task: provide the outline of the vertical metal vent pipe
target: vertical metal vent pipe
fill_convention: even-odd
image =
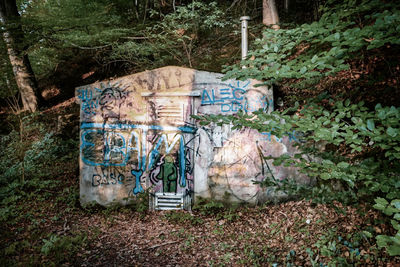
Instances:
[[[287,14],[289,12],[289,8],[290,2],[289,0],[284,0],[284,9]]]
[[[246,59],[248,54],[248,22],[250,19],[250,17],[248,16],[243,16],[240,18],[241,22],[241,48],[242,60]],[[242,67],[245,68],[245,66]]]

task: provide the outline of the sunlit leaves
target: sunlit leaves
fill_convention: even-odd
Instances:
[[[378,0],[365,0],[361,3],[351,2],[342,2],[328,1],[327,5],[323,8],[324,14],[319,21],[308,24],[304,24],[291,29],[281,29],[277,31],[270,29],[265,30],[263,38],[255,42],[256,48],[249,53],[252,60],[242,61],[241,65],[249,66],[243,70],[240,66],[226,67],[227,78],[254,78],[260,80],[266,80],[270,83],[279,82],[286,79],[299,79],[291,82],[290,87],[300,87],[304,86],[311,87],[317,84],[321,78],[349,69],[348,61],[359,56],[366,50],[376,49],[389,44],[400,44],[400,27],[394,25],[400,25],[400,3],[384,3]]]

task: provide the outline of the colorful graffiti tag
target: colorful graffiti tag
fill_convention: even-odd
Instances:
[[[280,138],[279,138],[271,133],[272,132],[261,132],[261,133],[264,137],[265,138],[259,140],[263,141],[262,140],[265,139],[264,141],[266,141],[270,142],[273,140],[275,140],[277,142],[282,143],[284,137]],[[300,139],[298,138],[302,137],[302,134],[294,130],[291,132],[289,132],[285,135],[283,136],[287,136],[289,138],[289,142],[300,142]]]
[[[90,87],[81,88],[77,89],[77,96],[81,102],[81,109],[85,116],[90,117],[95,116],[100,111],[102,116],[105,121],[111,118],[121,119],[121,107],[125,104],[127,104],[127,100],[129,96],[129,91],[126,90],[126,87],[121,87],[118,83],[114,84],[108,83],[99,83],[101,84],[97,87],[92,88]]]
[[[222,84],[222,89],[220,83],[216,88],[208,89],[203,89],[201,96],[201,105],[220,105],[220,111],[224,113],[231,112],[237,112],[240,110],[247,112],[252,112],[261,109],[267,111],[269,107],[273,105],[273,99],[268,99],[266,95],[248,96],[245,94],[248,92],[250,81],[244,82],[237,81],[236,83]]]
[[[132,193],[137,194],[143,191],[142,180],[142,176],[146,173],[151,177],[150,181],[155,185],[160,182],[162,183],[164,192],[177,192],[178,187],[187,188],[187,175],[191,173],[191,166],[188,143],[189,142],[185,142],[185,136],[189,136],[196,132],[194,128],[186,126],[181,127],[149,125],[119,124],[82,123],[81,128],[81,160],[88,166],[99,167],[103,169],[108,167],[119,168],[130,168],[130,174],[134,176],[135,184]],[[122,184],[126,178],[124,174],[112,172],[105,175],[94,174],[92,178],[92,186]]]
[[[268,132],[261,133],[250,129],[233,130],[229,124],[220,127],[198,125],[190,116],[215,114],[234,115],[237,111],[251,112],[259,110],[266,112],[273,110],[273,91],[265,86],[255,87],[256,81],[221,81],[221,74],[174,67],[166,67],[77,88],[76,93],[77,102],[81,104],[80,150],[81,184],[80,194],[82,203],[94,201],[106,205],[115,201],[123,203],[131,197],[148,189],[155,197],[161,193],[220,198],[228,194],[231,201],[246,201],[255,203],[265,195],[262,189],[254,184],[254,180],[261,181],[268,175],[273,175],[278,179],[291,175],[291,171],[262,161],[261,149],[264,154],[276,156],[296,151],[288,145],[293,141],[302,141],[301,134],[294,132],[287,133],[280,139]]]

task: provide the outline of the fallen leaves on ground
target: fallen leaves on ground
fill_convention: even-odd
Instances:
[[[51,234],[56,235],[62,241],[62,237],[85,236],[75,246],[76,252],[72,254],[62,254],[67,252],[52,250],[52,253],[61,253],[55,262],[65,265],[96,266],[198,266],[226,265],[243,266],[256,265],[267,266],[272,265],[311,266],[311,260],[326,264],[338,257],[346,259],[350,263],[358,262],[367,266],[372,259],[375,265],[399,264],[399,258],[379,258],[373,240],[360,240],[359,244],[354,243],[355,234],[369,228],[373,231],[387,232],[391,229],[385,224],[371,226],[379,217],[379,213],[362,207],[346,207],[338,203],[331,205],[316,205],[304,200],[260,207],[244,207],[211,215],[203,215],[198,211],[191,213],[183,211],[166,211],[138,212],[125,208],[114,210],[87,210],[76,208],[63,213],[57,205],[49,206],[48,210],[43,210],[39,225],[33,226],[27,220],[7,229],[16,233],[3,238],[3,242],[10,244],[12,240],[30,240],[31,245],[17,254],[9,253],[17,262],[24,263],[35,257],[36,262],[39,258],[44,264],[54,261],[54,255],[38,253],[43,246],[43,238],[36,239],[32,236],[47,233],[48,240]],[[55,213],[62,214],[55,221]],[[237,216],[226,216],[234,212]],[[332,249],[332,241],[336,242]],[[23,224],[25,229],[20,229]]]

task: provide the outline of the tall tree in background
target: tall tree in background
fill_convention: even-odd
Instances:
[[[24,51],[23,31],[20,22],[20,16],[17,9],[16,0],[0,0],[0,20],[3,30],[3,38],[7,48],[7,52],[11,63],[17,86],[18,86],[22,101],[24,110],[27,110],[33,112],[38,109],[38,102],[41,98],[38,93],[36,81],[27,55]]]
[[[279,22],[279,18],[276,6],[275,0],[263,0],[263,24],[269,26],[269,25],[273,25],[273,28],[279,29],[279,26],[277,25]]]

